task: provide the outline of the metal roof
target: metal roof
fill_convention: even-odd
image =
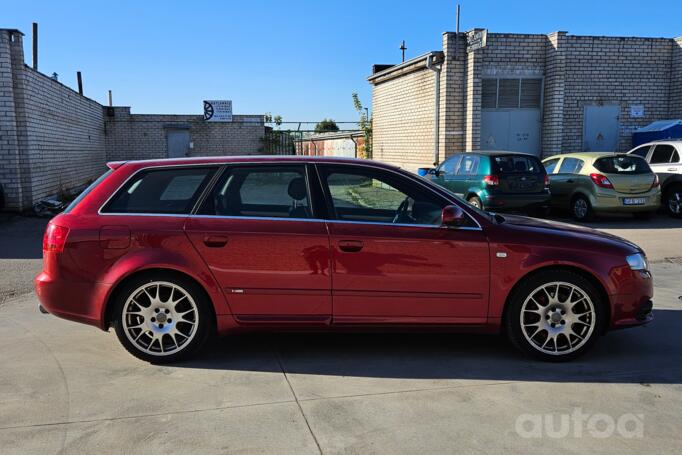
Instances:
[[[682,125],[682,119],[671,119],[669,120],[661,120],[653,122],[648,125],[634,131],[637,133],[644,132],[650,132],[663,131],[678,125]]]

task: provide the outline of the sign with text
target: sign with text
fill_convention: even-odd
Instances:
[[[478,49],[482,48],[486,46],[487,36],[487,29],[482,29],[478,30],[473,30],[467,33],[467,52],[472,52]]]
[[[204,100],[204,120],[210,122],[232,122],[232,100]]]

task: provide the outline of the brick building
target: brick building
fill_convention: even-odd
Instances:
[[[205,122],[202,115],[161,115],[131,114],[130,107],[106,107],[26,65],[24,61],[23,34],[17,30],[0,28],[0,210],[26,210],[40,199],[77,190],[103,173],[106,161],[200,155],[256,154],[262,152],[266,128],[263,115],[235,115],[232,122]]]
[[[413,169],[441,161],[455,151],[488,149],[519,150],[545,156],[565,152],[588,150],[628,150],[633,130],[656,120],[682,117],[682,39],[622,37],[575,36],[560,31],[548,35],[488,33],[480,28],[467,33],[443,33],[443,51],[433,51],[396,65],[375,65],[368,80],[373,86],[373,158]],[[483,47],[467,50],[467,41],[475,32],[480,39],[484,33]]]

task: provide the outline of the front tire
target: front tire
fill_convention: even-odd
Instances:
[[[189,279],[178,275],[160,272],[139,276],[125,284],[116,297],[113,323],[118,339],[128,352],[142,360],[158,364],[172,363],[189,358],[203,346],[211,333],[212,321],[209,302],[202,289]]]
[[[521,283],[510,298],[505,320],[505,328],[510,341],[520,350],[528,355],[544,361],[559,362],[572,360],[582,355],[592,347],[600,334],[604,315],[602,300],[596,288],[585,277],[570,271],[552,270],[537,273]]]

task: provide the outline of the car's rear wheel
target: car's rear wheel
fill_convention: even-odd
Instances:
[[[181,276],[157,273],[150,275],[141,276],[130,281],[117,293],[114,326],[120,342],[129,352],[140,359],[154,363],[169,363],[185,359],[198,350],[207,340],[212,322],[207,299],[201,289],[193,282]]]
[[[601,298],[594,286],[585,278],[573,272],[556,270],[539,273],[529,278],[519,286],[511,297],[505,321],[507,334],[514,345],[527,354],[545,361],[567,361],[582,355],[592,347],[599,335],[604,314]]]
[[[589,201],[586,196],[580,195],[576,195],[573,199],[571,203],[571,216],[578,221],[586,221],[590,220],[593,216],[593,212],[592,207]]]
[[[481,199],[477,196],[470,196],[467,200],[471,205],[479,209],[483,209],[483,204]]]
[[[664,198],[663,204],[665,208],[669,215],[679,218],[682,217],[682,186],[675,186],[666,191]]]

